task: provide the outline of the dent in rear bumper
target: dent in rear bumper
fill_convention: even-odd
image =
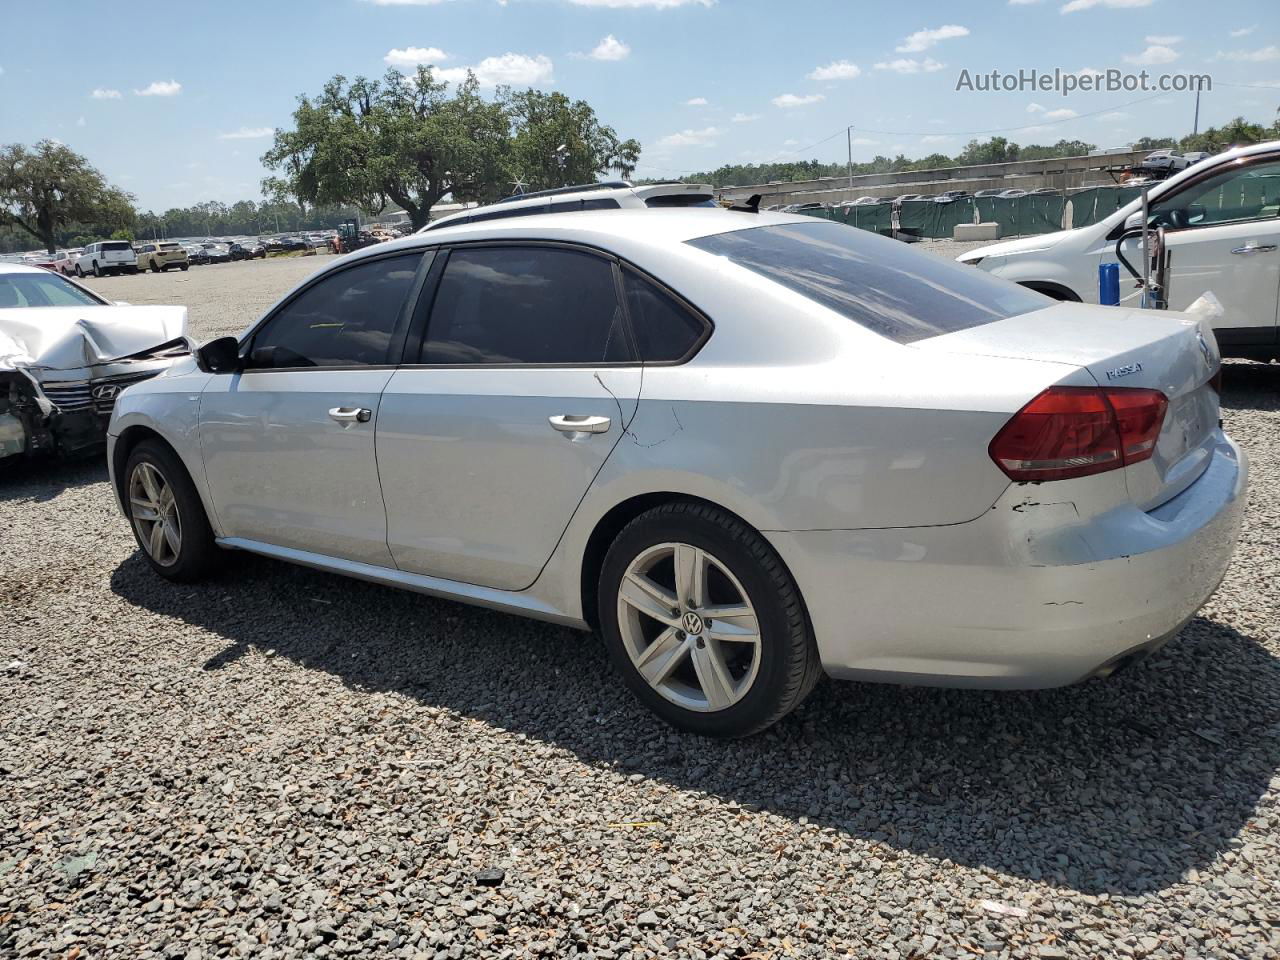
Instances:
[[[860,531],[819,531],[766,534],[794,574],[808,607],[825,671],[836,677],[939,685],[1022,688],[1058,686],[1082,679],[1120,654],[1166,636],[1194,615],[1221,582],[1235,546],[1245,506],[1248,458],[1221,433],[1209,465],[1197,481],[1172,500],[1147,513],[1131,506],[1081,521],[1071,503],[1020,504],[1022,511],[994,509],[975,521],[954,526]]]

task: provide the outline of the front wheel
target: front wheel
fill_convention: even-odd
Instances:
[[[211,571],[217,558],[218,550],[198,493],[187,471],[171,448],[157,440],[144,440],[130,452],[122,478],[123,495],[136,541],[152,569],[166,579],[182,582],[191,582],[202,578]]]
[[[83,278],[84,274],[79,264],[75,264],[74,271],[75,276],[79,278]]]
[[[92,266],[93,276],[101,278],[103,275],[101,268],[98,262],[95,260]]]
[[[742,521],[710,505],[683,502],[661,506],[638,516],[622,530],[606,554],[599,585],[599,619],[611,658],[634,695],[670,724],[696,733],[728,737],[745,736],[767,728],[797,707],[814,687],[822,670],[798,589],[770,544]]]
[[[163,269],[157,261],[153,260],[150,265],[150,268],[153,273],[159,273],[163,272]]]
[[[180,266],[180,270],[184,272],[188,270],[189,267],[188,264],[183,264],[181,265]]]

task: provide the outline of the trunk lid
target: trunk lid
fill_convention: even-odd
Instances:
[[[1152,458],[1123,469],[1131,501],[1148,511],[1178,494],[1193,482],[1207,466],[1219,420],[1219,397],[1210,380],[1220,367],[1220,355],[1211,329],[1189,314],[1065,303],[1034,312],[917,342],[914,348],[964,354],[1038,360],[1069,364],[1086,369],[1100,386],[1120,388],[1139,387],[1160,390],[1170,402]]]

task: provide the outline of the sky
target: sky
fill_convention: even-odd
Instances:
[[[637,177],[669,177],[730,163],[804,159],[844,161],[850,124],[854,156],[954,154],[970,139],[996,131],[1021,144],[1077,139],[1118,147],[1144,135],[1179,135],[1191,131],[1194,93],[957,91],[962,71],[1138,71],[1210,74],[1215,88],[1202,95],[1200,128],[1240,116],[1270,124],[1280,103],[1280,5],[1274,0],[979,0],[968,3],[828,0],[227,0],[183,5],[153,17],[144,5],[119,18],[26,17],[21,29],[0,32],[0,143],[58,139],[89,158],[114,184],[136,195],[141,210],[260,198],[261,158],[276,127],[289,126],[298,95],[315,95],[333,74],[379,76],[389,67],[433,63],[449,80],[474,67],[482,81],[558,90],[591,103],[601,120],[644,145]],[[12,9],[36,7],[24,0],[0,0]]]

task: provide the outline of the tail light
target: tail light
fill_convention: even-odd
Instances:
[[[1059,386],[1046,389],[1018,412],[991,441],[988,453],[999,468],[1014,481],[1046,481],[1086,476],[1136,463],[1151,458],[1169,402],[1161,391],[1141,388],[1109,388]]]

